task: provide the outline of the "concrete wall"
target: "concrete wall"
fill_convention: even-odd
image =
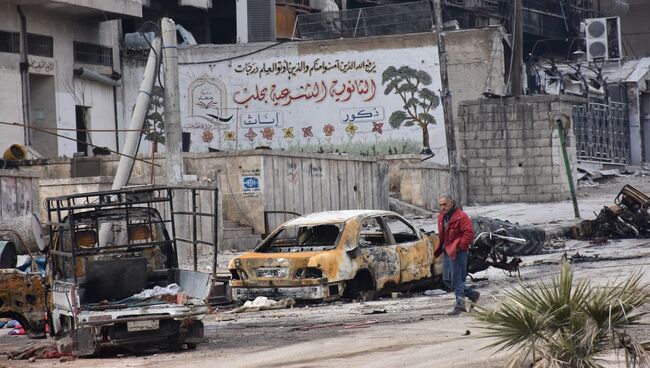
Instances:
[[[528,96],[519,98],[514,98],[466,101],[461,103],[458,122],[459,138],[459,152],[468,171],[468,203],[523,202],[542,202],[564,200],[571,197],[560,147],[558,132],[548,124],[548,112],[562,112],[570,116],[572,105],[585,103],[584,99],[565,96]],[[575,140],[572,129],[568,129],[567,146],[569,161],[575,174],[576,157]]]
[[[393,111],[401,109],[403,102],[397,95],[385,95],[382,74],[387,67],[407,65],[430,74],[434,82],[427,87],[438,93],[439,74],[435,33],[417,34],[320,41],[287,42],[261,51],[268,44],[204,45],[179,48],[181,107],[184,130],[192,135],[191,151],[206,151],[210,148],[229,151],[265,146],[292,151],[335,151],[371,155],[394,153],[419,153],[422,145],[422,130],[417,126],[392,128],[388,120]],[[498,94],[503,91],[504,60],[501,28],[488,28],[448,32],[448,43],[450,87],[454,101],[479,98],[486,89]],[[360,94],[356,87],[351,89],[353,95],[337,100],[328,88],[327,98],[317,103],[321,96],[306,99],[305,94],[323,82],[329,87],[336,82],[336,89],[352,80],[374,83],[373,93]],[[433,111],[437,124],[428,126],[431,149],[437,154],[431,161],[447,164],[442,106]],[[138,59],[125,59],[124,64],[124,101],[134,101],[145,65]],[[367,63],[368,68],[343,69],[339,68],[303,71],[315,65],[345,65],[349,62]],[[375,110],[380,112],[368,120],[352,122],[355,131],[348,130],[352,112]],[[125,128],[133,107],[126,102],[124,111],[119,125]],[[141,152],[151,152],[150,142],[142,140]],[[218,122],[208,114],[232,119],[225,122]],[[270,125],[265,128],[258,123],[267,119]]]
[[[39,214],[40,205],[38,188],[39,182],[38,177],[32,174],[16,170],[0,170],[0,221],[35,213]],[[44,218],[40,217],[41,221]]]
[[[88,21],[86,17],[63,13],[60,8],[55,12],[36,6],[25,6],[24,11],[27,21],[27,32],[53,37],[53,58],[41,57],[29,55],[29,74],[54,77],[54,95],[49,97],[55,101],[55,121],[39,121],[40,112],[32,110],[32,122],[38,126],[56,126],[60,128],[76,128],[75,104],[89,107],[90,128],[99,129],[115,129],[115,117],[112,87],[95,82],[73,78],[73,68],[81,66],[106,74],[116,71],[120,73],[119,52],[119,21],[94,22]],[[19,68],[20,54],[0,53],[0,99],[3,103],[3,108],[0,112],[0,121],[24,123],[22,108],[21,78]],[[112,67],[74,64],[73,41],[78,41],[112,47],[114,64]],[[16,7],[18,3],[14,1],[1,1],[0,6],[0,31],[20,32],[20,22]],[[40,148],[50,156],[71,156],[76,150],[76,143],[58,136],[54,149],[48,141],[32,143],[36,151]],[[25,144],[23,128],[0,126],[0,136],[8,138],[2,142]],[[91,142],[114,149],[116,145],[115,132],[98,132],[91,135]],[[75,131],[58,131],[63,136],[76,138]],[[77,1],[75,6],[91,6],[96,2]],[[130,4],[138,2],[133,0],[125,0],[118,3]],[[97,2],[100,8],[105,8],[102,4],[115,2]],[[47,144],[49,148],[44,148],[42,144]]]
[[[388,209],[388,172],[387,165],[370,158],[347,156],[300,153],[290,153],[258,150],[232,153],[184,154],[185,174],[196,175],[199,181],[219,187],[222,195],[224,218],[252,226],[258,234],[264,231],[263,210],[285,210],[304,214],[318,211],[348,209]],[[101,157],[101,172],[103,177],[70,179],[70,159],[38,160],[23,169],[34,174],[49,178],[43,184],[41,197],[70,193],[108,189],[119,160],[114,156]],[[152,165],[142,162],[135,163],[129,184],[151,184]],[[155,161],[161,167],[153,167],[153,178],[155,184],[164,184],[164,155],[157,155]],[[272,226],[281,222],[279,215],[271,218]]]

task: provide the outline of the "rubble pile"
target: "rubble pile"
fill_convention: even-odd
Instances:
[[[591,239],[595,241],[612,238],[650,238],[650,214],[648,210],[650,206],[650,197],[634,187],[630,185],[625,185],[614,200],[614,204],[604,206],[594,220],[585,220],[569,229],[568,237],[579,239]]]

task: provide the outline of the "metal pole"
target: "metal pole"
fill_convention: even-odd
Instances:
[[[511,91],[513,96],[519,96],[523,94],[522,79],[523,41],[523,0],[515,0],[514,2],[512,31],[513,37],[513,42],[512,46],[513,58],[511,73]]]
[[[435,21],[439,59],[441,80],[442,84],[441,97],[443,108],[447,150],[448,154],[450,179],[450,191],[459,207],[462,206],[463,201],[460,183],[460,179],[455,134],[455,128],[453,114],[453,108],[451,94],[449,90],[449,86],[447,66],[447,57],[445,45],[445,33],[443,32],[442,9],[441,0],[433,0],[433,8],[435,17]]]
[[[575,218],[580,218],[579,207],[578,209],[577,198],[573,180],[572,169],[569,163],[568,156],[566,148],[565,139],[565,133],[563,125],[561,120],[557,120],[556,123],[557,128],[560,141],[563,158],[570,191],[574,210]]]
[[[153,41],[146,66],[145,67],[144,76],[140,86],[139,92],[129,125],[129,130],[126,134],[125,142],[122,152],[125,156],[121,156],[111,189],[116,190],[120,189],[127,184],[134,164],[134,158],[137,154],[142,132],[141,130],[150,105],[151,94],[159,64],[159,60],[161,47],[161,40],[157,37]]]
[[[182,149],[182,131],[180,119],[180,105],[178,71],[178,56],[176,26],[173,20],[169,18],[163,18],[161,22],[163,48],[164,86],[164,107],[165,143],[165,154],[167,185],[172,186],[182,186],[184,171]],[[186,212],[187,203],[185,190],[178,190],[173,197],[173,205],[177,212]],[[189,232],[187,216],[181,215],[175,223],[184,240],[189,238],[185,235]],[[189,247],[185,244],[178,247],[178,255],[179,265],[189,261]]]

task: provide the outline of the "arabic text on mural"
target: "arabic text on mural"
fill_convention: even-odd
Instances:
[[[323,81],[311,83],[307,83],[297,88],[282,87],[275,84],[268,86],[264,86],[256,85],[254,91],[249,91],[247,87],[233,94],[233,101],[240,105],[246,105],[255,100],[266,103],[270,103],[276,106],[286,106],[297,100],[313,101],[317,103],[329,98],[336,102],[347,102],[355,95],[359,96],[365,101],[370,101],[375,97],[376,91],[376,85],[373,79],[365,80],[350,80],[341,82],[335,79],[329,82]]]
[[[342,60],[326,61],[316,58],[311,64],[305,61],[293,62],[285,60],[277,61],[270,63],[263,62],[260,66],[255,62],[246,62],[242,64],[238,64],[234,67],[234,71],[238,73],[243,73],[248,76],[256,74],[260,77],[270,75],[279,75],[286,74],[290,76],[295,76],[299,74],[305,74],[310,76],[314,73],[319,73],[324,74],[332,70],[345,73],[349,71],[354,71],[361,70],[370,73],[376,73],[376,63],[370,60],[358,61],[348,61]]]

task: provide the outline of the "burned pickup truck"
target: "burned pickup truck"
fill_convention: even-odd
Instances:
[[[429,236],[418,230],[406,220],[394,212],[374,210],[351,210],[316,213],[292,219],[279,227],[264,240],[255,250],[233,259],[228,266],[232,275],[231,286],[233,300],[251,300],[258,296],[278,298],[288,297],[303,300],[331,300],[343,297],[358,299],[372,298],[378,293],[425,284],[432,285],[442,274],[441,258],[435,258],[433,252],[439,241],[435,234]]]
[[[22,310],[15,311],[28,323],[26,327],[31,335],[38,335],[48,323],[50,335],[71,348],[73,354],[79,356],[92,355],[105,348],[122,348],[137,352],[162,349],[193,348],[203,340],[203,325],[200,319],[209,312],[206,302],[212,282],[213,273],[198,272],[196,268],[189,270],[179,268],[177,248],[183,242],[191,242],[196,260],[197,231],[188,231],[195,236],[192,240],[180,236],[174,220],[176,216],[210,216],[207,227],[217,225],[211,214],[197,211],[196,206],[189,212],[173,212],[172,197],[185,188],[141,187],[123,190],[78,194],[46,199],[45,204],[48,214],[49,242],[46,276],[28,284],[15,286],[29,290],[34,284],[42,289],[31,293],[43,310],[30,312],[27,318]],[[34,320],[39,312],[43,321]],[[198,221],[189,221],[193,229]],[[196,188],[191,190],[192,195],[198,195]]]

